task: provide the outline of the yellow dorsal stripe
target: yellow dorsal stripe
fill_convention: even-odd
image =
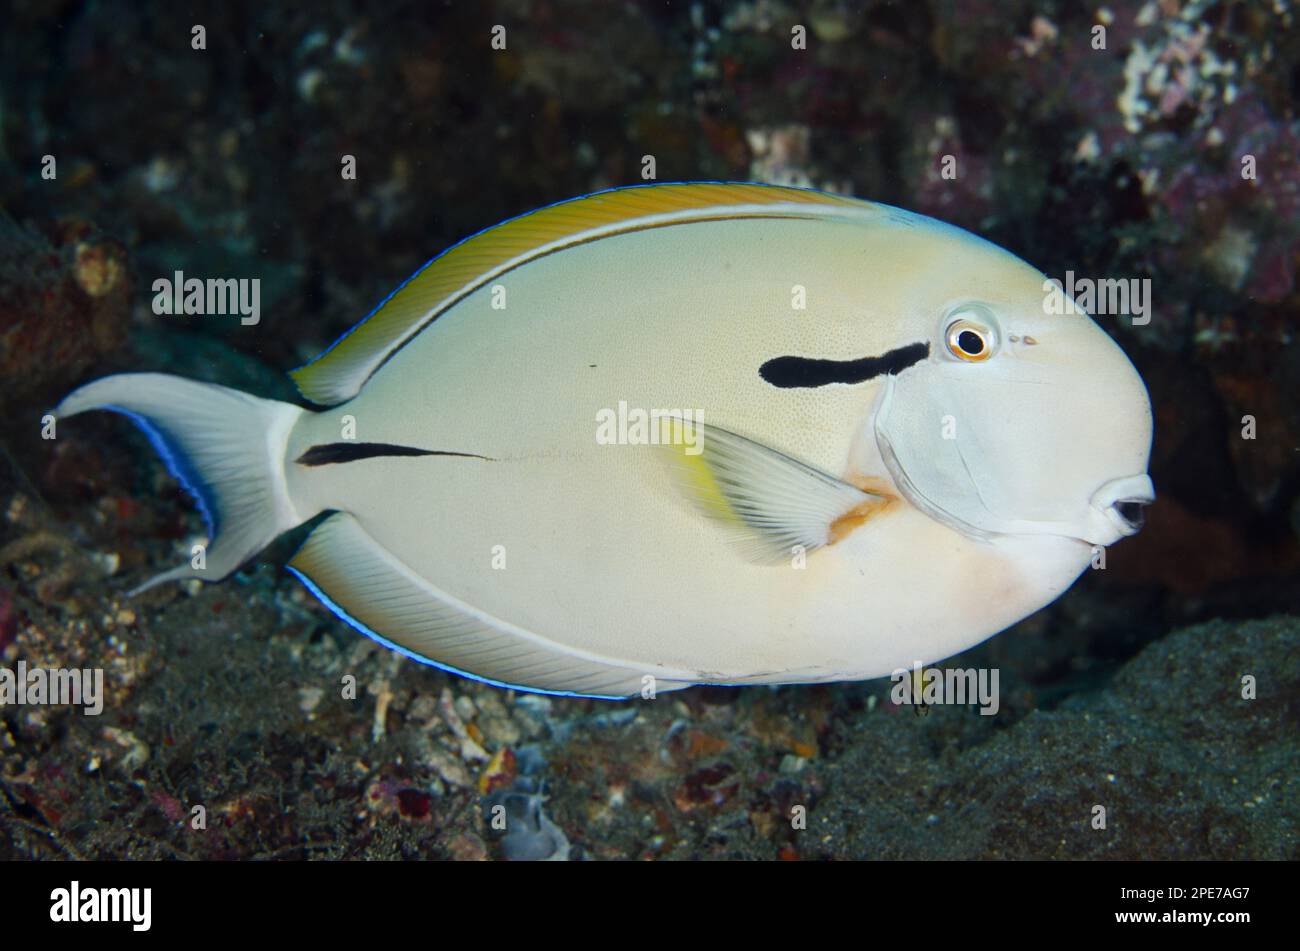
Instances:
[[[451,305],[499,273],[543,253],[609,233],[720,215],[728,208],[739,214],[797,214],[801,205],[863,210],[881,207],[857,199],[799,188],[741,183],[681,183],[613,189],[539,209],[487,229],[455,245],[425,265],[363,321],[312,362],[291,373],[301,393],[311,401],[329,406],[353,397],[388,356]]]

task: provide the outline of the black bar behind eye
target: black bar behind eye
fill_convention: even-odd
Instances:
[[[930,346],[928,342],[918,342],[892,350],[880,356],[848,361],[841,361],[793,356],[777,357],[764,363],[759,371],[763,379],[772,385],[783,388],[818,387],[834,383],[857,384],[883,374],[897,374],[929,356]]]

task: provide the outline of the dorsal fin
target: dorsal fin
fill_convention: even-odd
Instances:
[[[675,183],[615,188],[541,208],[501,223],[455,244],[423,266],[364,319],[317,358],[290,374],[304,397],[319,404],[333,405],[352,398],[387,357],[453,304],[494,278],[532,259],[566,246],[615,233],[720,217],[771,215],[799,217],[819,205],[821,214],[831,210],[893,212],[886,206],[803,188],[745,183]]]

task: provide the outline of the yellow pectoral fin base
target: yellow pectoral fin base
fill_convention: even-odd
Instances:
[[[652,668],[640,669],[569,648],[484,615],[431,585],[371,538],[352,514],[339,512],[329,517],[314,530],[288,566],[310,590],[338,615],[367,636],[418,661],[498,686],[542,693],[610,699],[621,699],[640,694],[649,681],[657,693],[687,687],[693,682]]]
[[[672,438],[662,446],[678,489],[705,515],[718,522],[731,532],[745,557],[760,564],[783,564],[840,540],[887,504],[887,498],[864,491],[766,446],[719,427],[674,417],[669,422]]]
[[[892,210],[853,198],[799,188],[748,183],[667,183],[612,189],[548,206],[506,221],[459,242],[426,264],[361,322],[316,359],[290,374],[304,397],[318,404],[333,405],[351,398],[388,356],[444,311],[487,282],[528,261],[567,246],[626,231],[729,217],[780,216],[795,217],[821,213],[887,213]]]

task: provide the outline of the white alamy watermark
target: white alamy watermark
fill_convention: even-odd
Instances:
[[[927,668],[918,661],[910,669],[898,668],[891,675],[891,700],[898,705],[931,705],[940,704],[963,705],[978,705],[981,716],[995,716],[1000,707],[999,692],[999,668]]]
[[[25,661],[19,660],[16,669],[0,667],[0,706],[47,705],[67,705],[82,706],[85,715],[96,716],[103,711],[103,668],[88,669],[28,667]]]
[[[1043,304],[1044,312],[1051,315],[1084,314],[1095,316],[1130,316],[1134,326],[1145,326],[1151,320],[1151,282],[1149,278],[1112,279],[1078,278],[1072,270],[1066,272],[1065,282],[1052,278],[1043,282],[1044,299]]]
[[[682,446],[686,455],[699,455],[702,451],[700,426],[703,414],[703,410],[659,409],[646,409],[629,406],[626,400],[620,400],[616,409],[602,408],[596,414],[596,442],[600,445],[651,445]]]
[[[147,887],[121,888],[83,887],[74,879],[68,888],[57,888],[51,891],[50,920],[57,923],[93,922],[100,923],[124,922],[131,924],[134,931],[141,932],[150,930],[152,889]]]
[[[173,278],[157,278],[152,285],[154,295],[152,306],[153,314],[160,316],[227,316],[238,315],[243,326],[257,325],[260,320],[260,279],[210,278],[186,278],[182,271],[175,271]]]

